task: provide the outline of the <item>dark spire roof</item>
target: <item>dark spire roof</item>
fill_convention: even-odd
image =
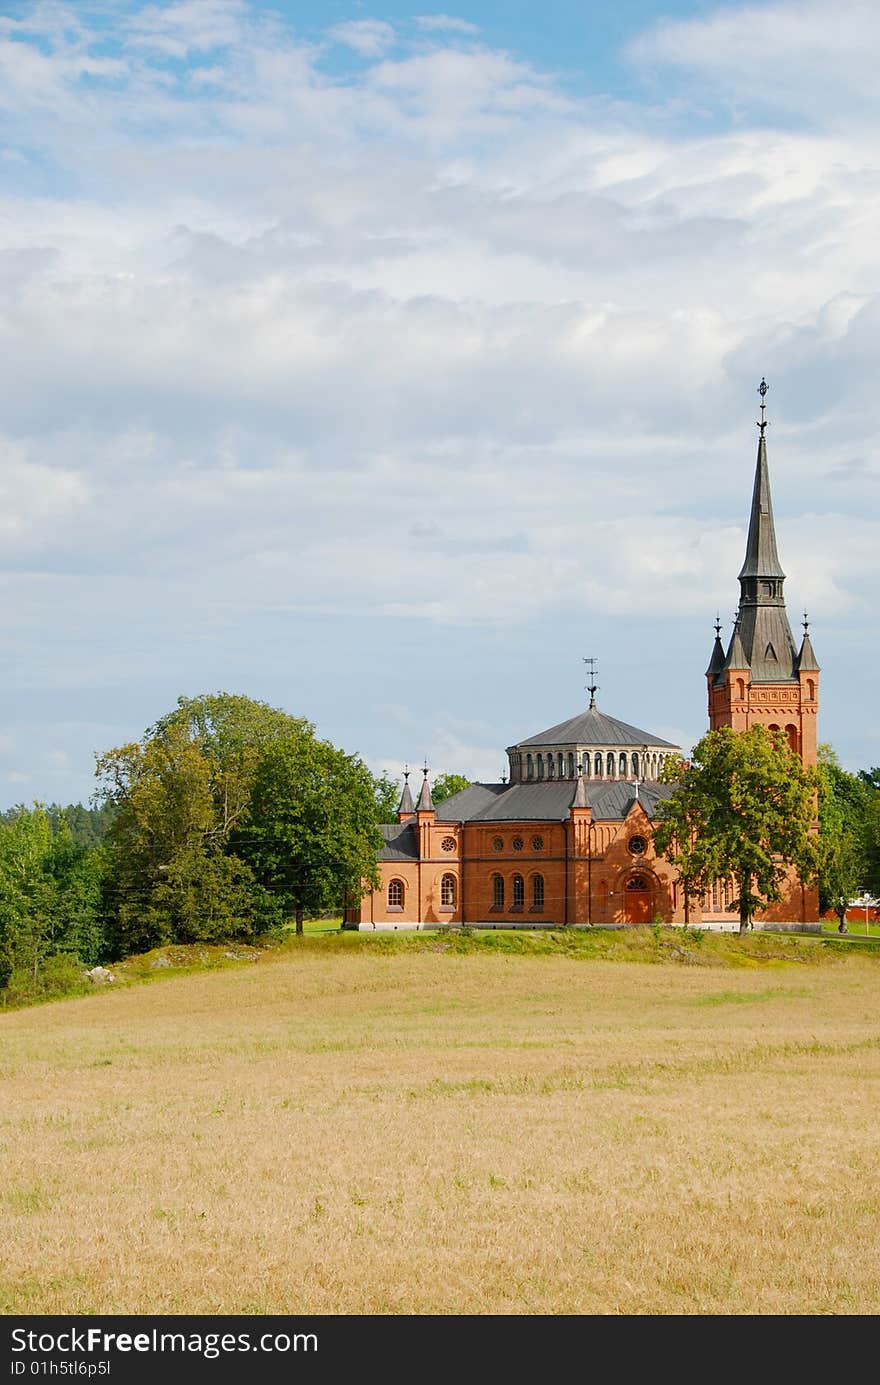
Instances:
[[[794,681],[797,677],[797,653],[786,612],[783,591],[785,577],[778,555],[770,491],[765,430],[768,425],[763,416],[765,406],[763,401],[769,387],[763,379],[759,391],[762,397],[760,432],[745,559],[739,576],[740,598],[737,628],[741,649],[734,651],[732,638],[726,662],[727,667],[750,667],[753,683]]]
[[[522,741],[515,747],[567,745],[575,743],[598,746],[648,746],[679,749],[670,743],[657,736],[601,713],[595,705],[591,705],[586,712],[579,713],[568,720]]]
[[[798,671],[821,671],[817,661],[811,642],[809,634],[805,633],[798,656],[797,665]]]
[[[765,436],[761,435],[759,441],[748,536],[744,563],[739,575],[740,580],[747,577],[785,577],[778,556],[770,490]]]
[[[797,668],[798,672],[812,671],[819,672],[820,668],[815,656],[809,634],[809,624],[805,610],[803,623],[804,635],[797,660]]]
[[[720,640],[721,624],[716,616],[715,633],[715,639],[709,664],[706,671],[706,676],[713,679],[724,666],[725,657],[724,650]]]
[[[750,665],[743,648],[743,643],[739,631],[739,621],[735,625],[728,652],[721,670],[734,669],[749,669]]]
[[[432,801],[429,783],[428,782],[428,771],[426,766],[423,771],[424,777],[416,807],[416,811],[433,811],[434,806]]]
[[[409,772],[407,768],[404,772],[405,783],[398,808],[398,815],[413,814],[415,811],[412,797],[408,782]]]

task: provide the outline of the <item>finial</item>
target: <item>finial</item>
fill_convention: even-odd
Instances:
[[[807,635],[809,628],[809,623],[806,609],[805,611],[804,609],[803,622],[802,621],[805,636]]]
[[[502,784],[506,784],[507,780],[507,774],[506,769],[503,769],[501,775],[501,780]]]
[[[403,773],[405,782],[408,782],[409,773],[410,773],[409,769],[408,764],[405,764]]]
[[[765,415],[765,403],[764,401],[769,388],[763,376],[757,391],[761,397],[761,420],[755,425],[759,427],[762,440],[763,439],[765,430],[768,425]]]
[[[739,607],[737,608],[733,616],[733,627],[734,633],[738,626],[740,615]]]
[[[716,620],[714,628],[715,629],[716,637],[720,638],[721,629],[720,614],[716,611]]]
[[[591,680],[586,689],[590,694],[590,709],[595,709],[595,694],[599,689],[596,682],[597,670],[597,660],[593,656],[582,660],[587,667],[589,676]]]
[[[429,772],[429,767],[427,764],[426,758],[423,765],[423,774],[426,779]]]

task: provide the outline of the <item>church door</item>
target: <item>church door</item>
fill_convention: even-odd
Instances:
[[[626,923],[633,924],[645,924],[650,921],[652,896],[649,882],[644,875],[636,874],[627,878],[624,893],[624,918]]]

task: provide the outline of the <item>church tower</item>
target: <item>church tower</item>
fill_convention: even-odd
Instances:
[[[758,391],[761,396],[760,432],[746,552],[740,575],[740,603],[726,655],[720,640],[720,626],[716,625],[716,637],[707,673],[710,730],[725,726],[741,731],[757,724],[782,731],[805,765],[816,764],[819,668],[812,647],[805,615],[803,640],[798,651],[788,620],[783,592],[785,576],[779,560],[770,492],[766,440],[765,397],[769,388],[763,378]]]

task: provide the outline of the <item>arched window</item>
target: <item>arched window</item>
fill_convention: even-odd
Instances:
[[[745,682],[742,678],[736,679],[737,696],[739,700],[744,700],[745,696]]]
[[[557,758],[558,778],[565,778],[564,758],[564,754],[559,751]]]
[[[807,699],[812,702],[815,698],[815,684],[813,679],[806,679]]]
[[[555,762],[553,754],[551,752],[547,757],[547,770],[549,779],[553,779],[555,775]]]
[[[542,754],[537,754],[537,776],[539,780],[544,779],[544,762]]]
[[[596,752],[594,762],[594,769],[595,777],[600,778],[602,775],[602,755]]]
[[[534,773],[533,758],[531,753],[527,753],[526,760],[526,765],[527,779],[532,779]]]
[[[606,771],[607,777],[612,778],[614,777],[614,766],[615,762],[613,753],[609,752],[606,759]]]
[[[631,758],[631,770],[632,774],[635,778],[639,778],[639,759],[637,753],[632,753]]]
[[[536,910],[541,910],[544,906],[545,891],[544,888],[544,879],[542,875],[538,874],[533,877],[532,884],[533,906]]]
[[[619,774],[625,778],[627,771],[627,756],[625,752],[619,754]]]
[[[568,752],[568,778],[574,778],[576,774],[575,765],[575,757],[573,752]]]
[[[387,896],[388,908],[398,909],[403,907],[404,901],[404,885],[402,881],[398,879],[393,879],[389,882]]]
[[[795,753],[798,753],[799,747],[799,739],[797,727],[792,724],[787,724],[785,730],[790,749]]]
[[[448,873],[443,875],[441,882],[441,906],[446,907],[454,907],[456,900],[456,884],[455,877]]]
[[[591,758],[588,753],[583,755],[581,763],[581,768],[585,777],[590,777],[591,773]]]
[[[496,873],[492,877],[493,893],[493,907],[498,908],[504,908],[505,893],[504,880],[502,876]]]
[[[515,908],[522,908],[524,904],[524,883],[522,875],[514,874],[512,882],[512,906]]]

